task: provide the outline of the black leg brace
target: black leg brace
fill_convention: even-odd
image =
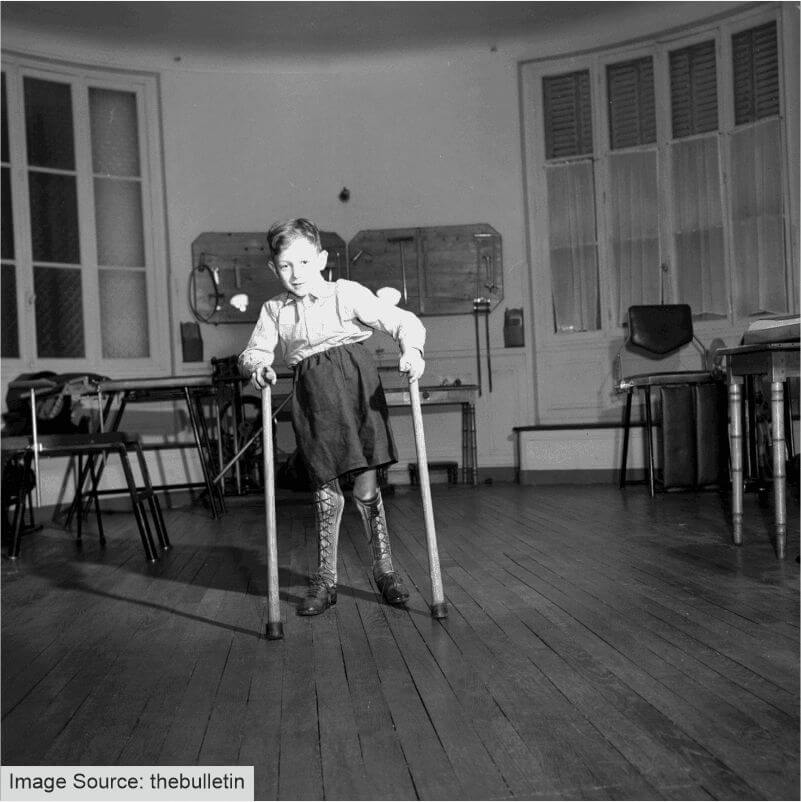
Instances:
[[[373,561],[373,574],[376,578],[393,571],[392,560],[388,530],[380,488],[373,499],[364,501],[354,495],[354,501],[362,519],[366,535],[371,548]]]

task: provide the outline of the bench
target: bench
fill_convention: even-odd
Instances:
[[[448,481],[449,484],[458,484],[458,463],[455,461],[436,461],[427,463],[429,472],[437,470],[443,470],[447,471]],[[408,466],[410,484],[414,486],[419,484],[418,467],[417,463],[409,463]]]

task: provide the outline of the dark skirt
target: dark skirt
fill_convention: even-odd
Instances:
[[[361,342],[332,348],[304,359],[296,366],[291,414],[298,450],[302,456],[314,488],[350,472],[384,466],[397,462],[397,453],[391,429],[385,396],[376,365],[370,352]]]

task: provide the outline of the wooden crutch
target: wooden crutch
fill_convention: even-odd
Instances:
[[[418,380],[409,378],[409,387],[418,463],[418,474],[423,505],[432,597],[431,614],[434,619],[446,619],[448,614],[444,597],[437,544],[429,477],[428,464],[424,434]]]
[[[267,612],[266,637],[269,641],[283,638],[283,627],[280,617],[280,608],[276,519],[275,504],[275,487],[271,389],[269,382],[262,390],[261,397],[263,457],[264,494],[267,553]]]

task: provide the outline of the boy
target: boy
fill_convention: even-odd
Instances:
[[[354,475],[353,499],[361,517],[372,552],[374,579],[383,598],[390,604],[404,604],[409,595],[392,564],[389,535],[376,470],[397,460],[384,393],[372,355],[363,343],[377,329],[391,335],[400,346],[399,369],[415,381],[423,375],[425,328],[415,315],[382,301],[363,285],[347,280],[325,281],[321,272],[328,262],[316,225],[305,218],[275,223],[266,234],[270,254],[269,265],[287,291],[265,302],[250,340],[239,358],[240,369],[259,390],[277,380],[272,365],[276,346],[280,342],[286,363],[295,371],[291,415],[297,445],[312,482],[318,539],[318,570],[310,579],[308,593],[297,609],[299,615],[318,615],[337,602],[337,546],[344,499],[339,480],[345,473]]]

